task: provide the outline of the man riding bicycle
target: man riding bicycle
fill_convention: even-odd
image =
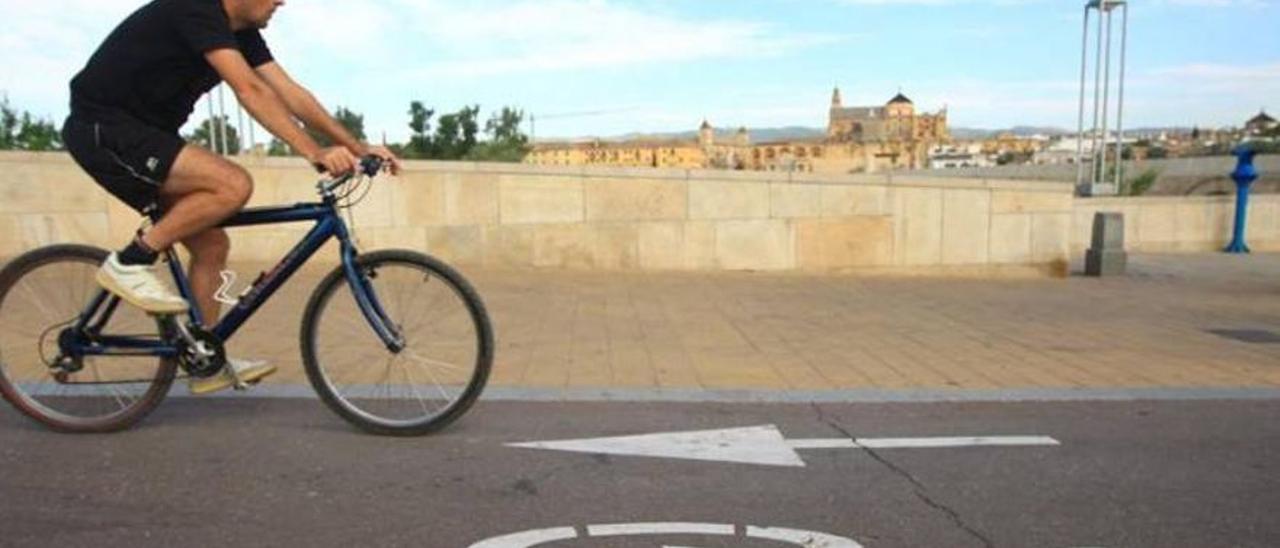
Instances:
[[[106,260],[95,278],[106,290],[154,315],[187,313],[188,303],[169,289],[153,271],[160,255],[179,242],[193,255],[189,274],[191,287],[206,324],[216,323],[221,310],[214,296],[229,254],[230,239],[217,225],[240,210],[252,196],[253,182],[247,170],[201,147],[184,142],[178,134],[200,97],[225,80],[246,110],[267,129],[316,166],[336,176],[354,170],[361,155],[372,154],[387,160],[393,172],[399,172],[398,159],[387,149],[360,143],[304,88],[295,82],[275,61],[260,32],[285,0],[153,0],[129,16],[110,34],[71,83],[71,113],[62,130],[65,145],[78,164],[104,189],[141,213],[156,207],[163,214],[153,226]],[[191,379],[191,392],[202,394],[224,389],[238,381],[255,382],[276,371],[273,365],[230,359],[227,367],[235,368],[207,379]],[[321,148],[297,123],[329,136],[338,146]]]

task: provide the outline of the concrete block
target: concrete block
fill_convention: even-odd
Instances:
[[[374,183],[383,185],[392,190],[393,195],[392,204],[393,222],[395,226],[433,226],[446,224],[445,203],[445,176],[437,173],[425,172],[405,173],[400,178],[378,178]]]
[[[447,262],[462,265],[480,265],[484,263],[486,245],[484,231],[480,225],[463,225],[461,226],[425,227],[425,233],[427,250],[431,254],[438,257]]]
[[[1041,213],[1032,215],[1032,260],[1037,263],[1043,263],[1054,262],[1067,263],[1069,259],[1069,244],[1071,217],[1071,213]]]
[[[631,270],[638,269],[640,265],[639,254],[639,231],[636,225],[628,223],[591,224],[594,234],[594,254],[596,267],[611,270]]]
[[[108,247],[114,247],[120,242],[112,242],[109,238],[108,222],[106,212],[98,213],[28,214],[19,215],[18,220],[22,246],[27,249],[60,243],[77,243]]]
[[[712,270],[718,268],[716,259],[717,223],[709,222],[688,222],[683,225],[684,239],[684,268],[691,270]]]
[[[1088,249],[1086,253],[1086,275],[1095,277],[1124,275],[1127,267],[1127,254],[1124,250],[1102,249]]]
[[[571,269],[587,269],[596,265],[594,254],[594,235],[588,225],[579,223],[569,224],[539,225],[532,228],[534,234],[532,266]]]
[[[1013,190],[996,190],[992,192],[992,213],[1029,213],[1052,212],[1071,212],[1073,208],[1074,198],[1069,189],[1065,189],[1061,193],[1051,192],[1019,191]]]
[[[992,263],[1003,264],[1031,262],[1031,216],[1026,214],[999,214],[992,216],[989,257]]]

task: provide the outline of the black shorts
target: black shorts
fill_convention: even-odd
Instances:
[[[143,212],[157,203],[160,188],[167,179],[175,161],[185,143],[180,137],[135,121],[94,122],[73,115],[67,119],[62,130],[63,141],[68,151],[79,165],[104,189],[136,210]]]

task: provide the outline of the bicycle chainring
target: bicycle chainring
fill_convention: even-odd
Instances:
[[[179,354],[178,362],[182,369],[194,378],[206,378],[214,376],[222,370],[226,363],[226,353],[224,344],[217,336],[203,329],[192,326],[187,327],[197,346],[192,345],[182,337],[176,337],[175,341]]]

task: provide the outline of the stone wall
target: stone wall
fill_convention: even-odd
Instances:
[[[1073,198],[1068,184],[931,178],[899,175],[847,176],[608,168],[562,168],[504,164],[410,162],[401,178],[379,178],[364,202],[354,210],[355,228],[366,248],[405,247],[423,250],[459,265],[615,270],[677,270],[866,271],[926,273],[1065,272],[1073,219]],[[138,227],[139,216],[101,192],[64,154],[0,153],[0,257],[49,243],[70,241],[117,247]],[[240,160],[255,176],[254,206],[314,200],[316,175],[297,159],[249,158]],[[305,224],[235,229],[233,259],[253,261],[276,261],[309,229]]]
[[[1192,252],[1222,250],[1230,241],[1234,226],[1235,196],[1198,197],[1091,198],[1076,200],[1072,237],[1072,255],[1082,253],[1090,244],[1090,235],[1094,214],[1098,212],[1123,212],[1125,219],[1125,245],[1130,252]],[[1259,194],[1251,197],[1245,240],[1254,251],[1280,251],[1280,194]]]

